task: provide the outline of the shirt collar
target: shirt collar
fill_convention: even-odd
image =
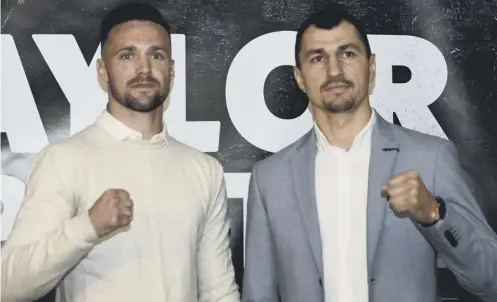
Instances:
[[[115,138],[120,141],[130,140],[134,140],[143,141],[143,135],[139,132],[135,130],[130,128],[124,124],[112,115],[106,110],[100,115],[100,116],[97,120],[97,124],[103,128],[110,134]],[[150,142],[152,143],[163,142],[167,143],[167,131],[165,123],[161,132],[156,134],[151,138]]]
[[[372,135],[372,130],[376,121],[375,113],[373,110],[369,121],[363,129],[356,135],[349,151],[352,151],[364,147],[369,147],[371,143]],[[348,152],[338,147],[331,145],[327,140],[325,136],[319,128],[316,122],[314,120],[314,129],[316,134],[318,151],[325,151],[329,149],[338,149],[344,152]]]

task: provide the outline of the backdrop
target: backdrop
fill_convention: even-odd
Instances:
[[[168,17],[172,25],[173,56],[176,61],[176,79],[169,109],[164,115],[171,133],[182,141],[214,156],[222,162],[226,173],[231,225],[231,244],[238,282],[242,287],[245,202],[252,165],[294,141],[312,127],[305,96],[297,90],[291,71],[296,27],[315,9],[322,6],[326,1],[296,0],[173,0],[169,1],[142,1],[152,3]],[[377,55],[377,82],[371,103],[384,118],[409,128],[451,139],[464,155],[464,164],[478,181],[485,193],[479,202],[493,228],[497,230],[497,129],[496,124],[497,102],[497,0],[349,0],[344,2],[366,25],[373,50]],[[108,10],[123,1],[113,0],[85,1],[34,0],[2,0],[1,70],[2,240],[7,237],[22,198],[27,170],[35,154],[48,144],[66,138],[93,122],[105,107],[106,95],[98,86],[94,65],[99,54],[98,23]],[[443,297],[461,301],[477,301],[461,289],[450,272],[439,262],[439,287]]]

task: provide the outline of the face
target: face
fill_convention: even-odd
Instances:
[[[330,113],[340,113],[354,110],[362,104],[367,103],[369,93],[373,87],[375,72],[375,59],[374,54],[368,59],[365,47],[359,37],[359,33],[352,24],[342,21],[338,26],[332,29],[321,29],[314,26],[309,27],[303,34],[301,51],[299,55],[300,61],[300,68],[294,67],[294,73],[299,87],[306,93],[314,110],[323,110]]]
[[[99,60],[97,68],[102,82],[106,83],[110,97],[110,102],[114,101],[131,110],[141,112],[149,112],[153,111],[162,105],[169,94],[173,72],[173,62],[171,58],[171,46],[166,30],[159,25],[148,21],[130,21],[114,27],[108,37],[103,54],[103,60]]]

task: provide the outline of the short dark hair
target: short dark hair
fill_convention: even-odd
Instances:
[[[300,69],[300,61],[299,56],[302,46],[302,37],[307,28],[313,25],[321,29],[332,29],[339,25],[342,21],[346,21],[352,24],[358,31],[360,40],[362,41],[365,47],[368,59],[371,55],[371,50],[365,29],[359,20],[347,11],[345,7],[335,4],[331,4],[322,9],[311,14],[300,26],[297,33],[295,45],[295,60],[296,64]]]
[[[100,24],[100,33],[101,51],[103,53],[106,42],[110,33],[113,28],[123,23],[134,20],[150,21],[163,27],[166,31],[170,39],[171,34],[170,32],[171,28],[168,22],[156,8],[150,5],[139,3],[126,3],[128,4],[121,5],[109,11]]]

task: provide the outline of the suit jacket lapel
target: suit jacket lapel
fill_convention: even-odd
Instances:
[[[387,210],[388,210],[386,198],[382,196],[381,192],[382,186],[390,180],[393,174],[395,164],[399,151],[399,145],[395,140],[392,125],[387,122],[376,113],[376,122],[373,130],[370,162],[367,207],[367,245],[368,275],[370,278],[375,275],[373,271],[376,252],[381,235]]]
[[[308,240],[310,246],[319,272],[321,277],[323,276],[322,253],[321,240],[315,193],[315,161],[317,149],[315,133],[312,129],[303,139],[301,144],[297,146],[295,154],[290,158],[290,162],[293,185],[297,197],[297,201]]]
[[[367,207],[367,247],[368,275],[373,277],[373,266],[376,252],[388,207],[386,198],[382,197],[381,192],[382,185],[389,181],[392,176],[399,148],[399,144],[395,141],[391,123],[387,122],[375,112],[376,116],[376,123],[373,131],[370,162]],[[309,244],[311,248],[320,276],[323,277],[322,251],[321,239],[315,192],[315,161],[317,150],[315,133],[312,129],[303,139],[301,144],[297,146],[295,154],[290,157],[291,174],[299,208]]]

